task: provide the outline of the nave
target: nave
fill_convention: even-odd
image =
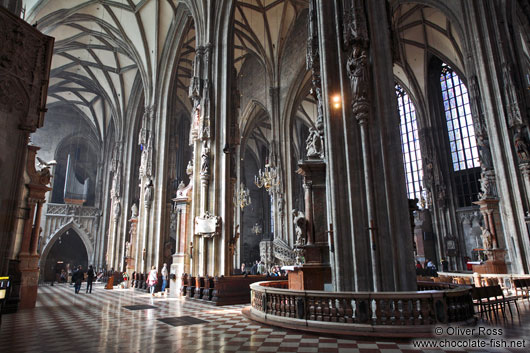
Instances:
[[[84,282],[80,294],[75,296],[73,286],[66,284],[40,286],[36,308],[21,310],[16,314],[3,315],[0,330],[0,351],[13,353],[20,352],[37,352],[41,353],[62,352],[177,352],[185,353],[198,352],[353,352],[367,353],[378,352],[388,353],[411,352],[422,352],[413,348],[413,342],[380,339],[351,340],[317,336],[265,326],[249,321],[242,316],[241,310],[245,305],[215,307],[205,303],[177,298],[152,297],[142,291],[128,289],[104,290],[102,284],[96,284],[92,294],[86,294]],[[520,318],[499,322],[505,331],[504,338],[514,337],[530,342],[530,303],[526,299],[518,302],[521,312]],[[150,309],[132,310],[123,307],[136,305],[154,306]],[[168,320],[177,327],[159,320],[187,316],[180,320]],[[519,350],[499,349],[495,352],[524,352]],[[462,352],[454,348],[451,352]]]

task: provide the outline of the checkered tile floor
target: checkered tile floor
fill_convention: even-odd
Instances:
[[[241,313],[242,305],[215,307],[205,303],[173,298],[159,298],[134,290],[104,290],[102,285],[96,285],[92,294],[85,294],[83,290],[77,296],[69,285],[63,284],[51,287],[45,286],[39,288],[37,308],[28,310],[21,310],[15,314],[3,315],[0,330],[0,352],[114,352],[118,353],[131,352],[271,352],[380,352],[388,353],[421,352],[413,347],[413,342],[402,341],[398,342],[379,339],[369,340],[351,340],[317,336],[265,326],[245,319]],[[530,316],[530,304],[523,311],[520,322],[512,323],[512,336],[530,337],[528,321],[522,319]],[[207,321],[203,323],[174,327],[158,319],[187,316]],[[157,308],[133,311],[125,309],[126,305],[152,305]],[[521,352],[528,351],[530,340],[526,340],[526,349],[513,351]],[[497,352],[509,352],[503,348]]]

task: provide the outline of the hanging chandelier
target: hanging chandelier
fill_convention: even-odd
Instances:
[[[280,183],[278,179],[278,173],[276,168],[272,167],[267,163],[263,171],[260,169],[257,176],[256,175],[254,180],[256,187],[261,188],[263,187],[271,194],[274,190]]]
[[[256,223],[251,229],[252,232],[257,236],[262,233],[262,226],[258,223]]]
[[[236,199],[236,204],[242,209],[251,204],[251,199],[249,189],[245,187],[246,186],[242,183],[241,183],[239,188],[237,189],[235,197]]]

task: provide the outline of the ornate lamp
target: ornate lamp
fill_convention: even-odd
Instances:
[[[240,186],[236,192],[236,204],[242,209],[251,204],[251,199],[249,190],[245,186],[242,182]]]
[[[263,171],[260,169],[257,176],[255,176],[255,185],[259,188],[265,187],[269,194],[273,192],[273,191],[280,183],[278,179],[278,173],[276,168],[272,167],[267,163]]]

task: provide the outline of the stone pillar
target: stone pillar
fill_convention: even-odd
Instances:
[[[499,200],[495,199],[488,199],[486,198],[473,203],[480,206],[480,211],[484,219],[483,236],[483,246],[488,259],[484,265],[473,266],[474,271],[482,273],[507,273],[507,268],[505,260],[506,247],[505,238],[503,233],[503,229],[499,211]],[[484,234],[488,234],[487,231],[490,234],[489,239],[485,239]]]
[[[190,182],[186,187],[182,182],[176,193],[176,197],[172,200],[175,204],[177,214],[176,229],[176,249],[175,254],[172,255],[173,259],[170,269],[170,273],[175,275],[174,279],[170,279],[169,283],[170,293],[170,297],[176,297],[180,295],[181,283],[182,274],[190,274],[190,260],[191,250],[188,246],[190,239],[188,238],[191,234],[191,230],[190,226],[191,222],[190,213],[192,188],[193,189],[192,179],[190,176]]]
[[[135,265],[135,259],[132,255],[137,246],[137,229],[138,223],[137,214],[133,213],[132,217],[129,221],[130,225],[129,236],[129,241],[126,243],[124,255],[126,263],[126,270],[129,275],[129,278],[132,278],[132,274],[137,268]],[[133,208],[137,206],[133,205]]]

